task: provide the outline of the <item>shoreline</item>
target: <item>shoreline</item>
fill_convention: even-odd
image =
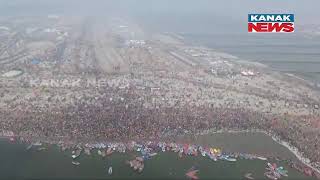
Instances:
[[[320,169],[317,168],[312,165],[309,158],[303,156],[303,153],[299,151],[296,147],[292,146],[288,142],[281,140],[281,138],[277,136],[276,135],[266,131],[258,129],[253,129],[251,130],[220,130],[216,131],[208,130],[208,131],[196,134],[197,135],[206,135],[210,134],[227,133],[235,133],[233,134],[240,133],[262,133],[272,138],[272,140],[279,144],[283,146],[287,149],[292,153],[294,154],[297,159],[305,165],[307,166],[318,173],[319,175],[320,173]]]

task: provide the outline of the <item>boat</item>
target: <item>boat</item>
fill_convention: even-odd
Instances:
[[[72,161],[72,164],[77,166],[80,165],[80,162],[76,161]]]
[[[236,162],[237,160],[238,159],[228,157],[224,159],[227,161],[232,162]]]
[[[166,151],[165,147],[162,147],[162,152],[165,152]]]
[[[38,141],[32,144],[35,146],[42,146],[42,143],[40,141]]]
[[[26,149],[26,150],[30,150],[32,148],[33,144],[30,144]]]
[[[252,177],[252,173],[246,173],[244,177],[247,179],[251,180],[255,179]]]
[[[234,162],[238,160],[237,159],[229,157],[230,156],[224,155],[220,157],[220,159],[225,160],[230,162]]]
[[[111,175],[112,175],[113,171],[111,165],[108,169],[108,174]]]
[[[155,153],[150,153],[150,155],[148,156],[152,157],[157,155],[156,151]]]
[[[201,146],[199,146],[198,149],[201,153],[203,151],[203,147]]]
[[[260,156],[255,157],[260,160],[265,161],[267,160],[267,158]]]
[[[276,169],[277,173],[281,175],[281,176],[288,177],[287,173],[288,173],[287,169],[286,171],[282,166]]]
[[[204,151],[202,151],[201,154],[204,158],[206,156],[206,152]]]
[[[75,159],[81,155],[82,150],[83,149],[79,148],[78,149],[72,152],[73,153],[72,158]]]
[[[281,176],[288,177],[288,175],[286,171],[278,171],[278,172]]]

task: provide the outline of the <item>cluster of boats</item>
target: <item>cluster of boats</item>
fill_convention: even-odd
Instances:
[[[72,147],[72,155],[73,163],[71,164],[77,165],[81,164],[75,161],[81,154],[83,152],[88,155],[91,155],[91,150],[98,149],[97,153],[103,157],[110,155],[114,152],[124,153],[128,151],[132,152],[135,151],[141,153],[141,158],[144,160],[150,159],[150,157],[154,156],[159,152],[164,152],[168,151],[178,153],[179,158],[183,156],[183,155],[196,156],[200,155],[204,157],[207,157],[214,161],[222,160],[231,162],[235,162],[238,158],[243,159],[251,159],[267,160],[267,158],[251,154],[239,153],[227,153],[218,148],[212,147],[205,147],[197,145],[189,144],[170,143],[162,142],[154,142],[138,143],[133,141],[126,143],[103,143],[87,144],[83,145],[79,144],[74,146],[68,146],[64,144],[59,144],[63,152],[64,151]],[[42,144],[39,142],[35,142],[26,148],[29,149],[34,146],[40,147]]]
[[[141,157],[140,155],[133,160],[127,162],[132,168],[138,172],[142,172],[144,168],[144,161],[147,160],[156,155],[160,152],[173,152],[178,153],[178,157],[187,156],[200,156],[207,157],[214,161],[222,160],[231,162],[235,162],[238,158],[245,159],[254,159],[267,160],[267,158],[255,155],[242,153],[227,153],[218,148],[210,147],[205,147],[197,145],[189,144],[170,143],[162,142],[153,142],[139,143],[132,141],[128,143],[105,143],[87,144],[83,145],[79,144],[74,146],[68,146],[64,144],[59,144],[62,150],[64,151],[70,148],[72,149],[72,164],[77,166],[80,165],[80,162],[76,161],[83,151],[85,154],[90,155],[93,149],[97,149],[97,153],[103,157],[110,155],[114,152],[122,153],[131,152],[137,152],[141,153]],[[39,142],[31,144],[28,148],[35,146],[39,146],[43,145]],[[113,170],[112,169],[107,171],[109,172]]]
[[[140,152],[142,156],[139,156],[134,159],[127,162],[132,168],[138,172],[142,172],[144,168],[144,161],[150,159],[151,157],[156,155],[160,152],[166,152],[168,151],[177,153],[179,157],[183,157],[184,155],[193,156],[200,156],[207,157],[214,161],[222,160],[226,161],[233,162],[237,161],[237,159],[255,160],[262,160],[266,162],[267,158],[260,156],[252,154],[242,153],[227,153],[218,148],[210,147],[206,147],[198,145],[188,144],[171,143],[161,142],[153,142],[151,141],[143,143],[140,143],[133,141],[126,143],[108,143],[82,144],[66,144],[60,141],[57,145],[63,150],[61,151],[72,150],[72,164],[77,166],[81,164],[77,160],[83,151],[87,155],[91,155],[92,150],[97,149],[98,154],[104,157],[110,155],[115,152],[121,153],[132,152]],[[264,175],[270,179],[274,179],[273,180],[288,176],[287,171],[282,168],[284,167],[276,167],[276,165],[268,163],[267,171]],[[316,172],[309,168],[305,166],[301,166],[301,167],[294,163],[289,163],[290,166],[309,176],[320,177]],[[32,143],[26,147],[27,150],[34,149],[38,151],[42,151],[48,149],[39,141]],[[112,175],[112,167],[108,167],[108,173]],[[249,180],[252,174],[249,173],[245,177]],[[30,143],[29,141],[26,142]]]
[[[170,144],[162,143],[158,143],[158,147],[160,147],[162,151],[163,152],[168,151],[172,151],[178,153],[179,157],[181,157],[184,155],[198,156],[200,152],[200,154],[204,157],[209,157],[212,161],[223,160],[233,162],[237,161],[237,158],[245,159],[249,159],[251,160],[253,159],[266,160],[268,159],[264,157],[251,154],[241,153],[230,153],[222,152],[222,150],[218,148],[210,147],[206,147],[194,145],[184,144],[168,143]]]
[[[272,180],[276,180],[281,178],[282,176],[287,177],[288,177],[288,171],[283,168],[282,166],[278,167],[277,166],[275,163],[271,164],[272,163],[267,163],[267,167],[266,170],[268,171],[263,174],[268,178]]]

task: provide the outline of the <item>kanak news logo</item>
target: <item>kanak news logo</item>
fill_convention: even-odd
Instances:
[[[248,32],[251,33],[261,33],[259,32],[266,33],[290,33],[294,32],[294,14],[248,14]]]

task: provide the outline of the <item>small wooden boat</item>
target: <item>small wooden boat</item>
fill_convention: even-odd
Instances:
[[[238,160],[234,158],[232,158],[228,157],[230,158],[225,158],[226,161],[232,162],[236,162]]]
[[[108,169],[108,174],[111,175],[112,175],[113,171],[112,167],[110,166]]]
[[[78,149],[73,152],[72,158],[75,159],[81,155],[82,149],[80,148]]]
[[[34,146],[42,146],[42,144],[39,140],[38,142],[33,143]]]
[[[80,162],[76,161],[72,161],[72,164],[77,166],[80,165]]]
[[[162,152],[165,152],[166,150],[166,148],[164,147],[162,147]]]
[[[244,177],[247,179],[251,180],[255,179],[252,177],[252,173],[246,173]]]
[[[278,172],[281,176],[288,177],[288,176],[287,172],[283,171],[278,171]]]
[[[267,160],[267,158],[260,156],[255,157],[260,160],[265,161]]]
[[[157,153],[151,153],[150,156],[152,157],[157,155]]]
[[[206,152],[205,151],[201,151],[201,154],[204,158],[206,156]]]
[[[32,148],[33,144],[30,144],[26,149],[26,150],[30,150]]]

